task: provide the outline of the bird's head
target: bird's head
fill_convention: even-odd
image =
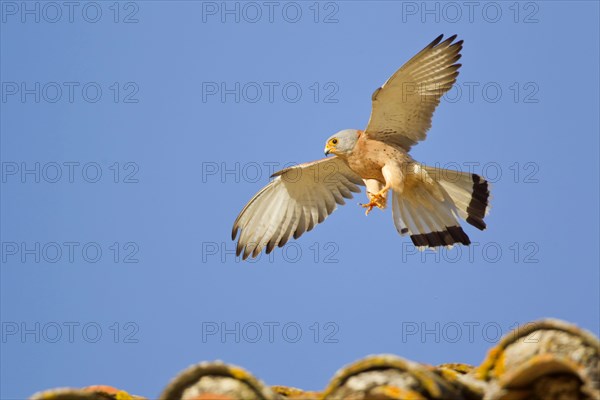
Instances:
[[[340,156],[348,156],[352,151],[360,135],[360,131],[353,129],[347,129],[338,132],[330,137],[326,142],[325,149],[324,148],[325,155],[334,154]]]

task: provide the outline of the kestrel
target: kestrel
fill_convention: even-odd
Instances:
[[[458,222],[461,218],[482,231],[486,228],[484,218],[489,210],[489,184],[483,177],[475,174],[430,167],[415,161],[408,153],[412,146],[424,139],[431,124],[432,115],[442,96],[456,83],[463,40],[455,42],[456,35],[443,41],[440,35],[393,74],[372,96],[372,111],[366,130],[345,129],[335,134],[326,141],[325,156],[333,153],[333,157],[291,167],[275,173],[271,182],[256,194],[242,210],[233,225],[232,241],[240,231],[236,252],[245,259],[249,256],[256,257],[265,247],[268,254],[277,246],[282,247],[292,237],[296,239],[326,219],[346,199],[352,198],[352,192],[360,192],[359,185],[366,185],[369,203],[360,205],[366,208],[366,215],[375,207],[383,209],[387,206],[388,192],[392,191],[392,216],[396,228],[401,235],[409,235],[412,241],[420,250],[459,243],[468,246],[471,241]]]

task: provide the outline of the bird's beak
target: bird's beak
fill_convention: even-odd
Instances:
[[[327,144],[325,147],[324,152],[325,156],[327,156],[331,153],[333,149]]]

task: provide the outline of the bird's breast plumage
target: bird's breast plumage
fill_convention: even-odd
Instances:
[[[347,158],[348,166],[363,179],[375,179],[382,182],[385,181],[381,170],[384,165],[392,162],[402,164],[410,160],[410,156],[402,149],[392,145],[376,140],[367,139],[363,136],[358,140],[356,145],[352,152]]]

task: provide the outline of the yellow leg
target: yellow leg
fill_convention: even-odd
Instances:
[[[373,194],[367,192],[367,196],[369,197],[369,203],[365,204],[361,204],[362,207],[367,208],[365,215],[367,215],[371,212],[374,207],[377,207],[383,210],[386,206],[386,200],[385,195],[389,189],[387,186],[377,193]]]

